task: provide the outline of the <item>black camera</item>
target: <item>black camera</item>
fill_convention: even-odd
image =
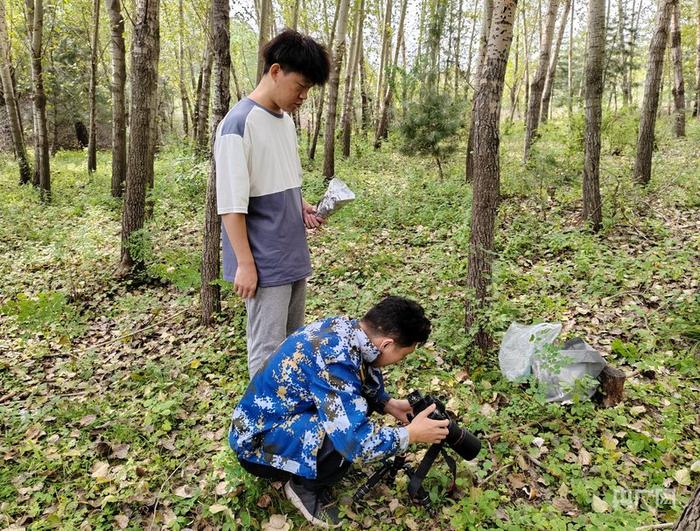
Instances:
[[[440,400],[429,394],[422,396],[419,391],[414,391],[408,395],[407,399],[413,410],[414,415],[417,415],[427,407],[432,404],[436,404],[436,409],[427,417],[434,420],[449,420],[448,429],[448,435],[443,442],[448,444],[453,450],[463,458],[467,460],[472,460],[477,456],[480,450],[481,446],[480,440],[467,430],[460,427],[454,419],[448,414],[444,405]]]

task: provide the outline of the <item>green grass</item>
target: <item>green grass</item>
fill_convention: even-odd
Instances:
[[[580,223],[581,119],[547,124],[527,166],[521,164],[522,130],[515,124],[502,139],[502,202],[499,210],[492,306],[486,318],[497,339],[513,320],[563,322],[563,338],[581,336],[629,373],[624,404],[608,410],[586,401],[566,407],[545,404],[535,386],[514,386],[500,377],[495,351],[483,358],[471,346],[462,324],[472,187],[463,182],[463,155],[451,157],[441,182],[432,160],[401,155],[394,137],[378,153],[360,138],[350,159],[337,161],[337,171],[359,198],[336,215],[326,227],[309,235],[314,271],[310,283],[306,320],[338,313],[358,316],[386,293],[406,295],[423,302],[433,322],[432,340],[401,366],[386,371],[390,389],[396,397],[417,389],[444,397],[465,426],[492,438],[474,463],[458,463],[458,493],[446,498],[447,471],[439,464],[426,481],[439,507],[434,516],[406,501],[406,476],[373,491],[366,504],[348,509],[347,526],[379,528],[619,529],[674,520],[688,499],[691,487],[684,475],[700,457],[696,403],[698,390],[700,174],[695,146],[700,139],[700,124],[689,122],[688,139],[674,140],[662,119],[651,186],[642,190],[631,182],[636,122],[628,115],[605,117],[601,182],[604,204],[604,231],[594,236]],[[18,187],[16,166],[9,156],[0,154],[0,237],[4,250],[0,257],[0,411],[1,417],[0,526],[77,529],[86,522],[94,529],[112,529],[120,522],[135,530],[150,526],[236,529],[259,528],[274,515],[283,515],[294,528],[307,526],[278,489],[243,472],[225,444],[230,412],[247,383],[244,306],[226,289],[222,313],[213,329],[198,325],[198,297],[206,165],[181,148],[166,148],[157,155],[154,214],[145,227],[140,249],[148,265],[146,277],[125,283],[114,279],[120,244],[120,202],[110,197],[109,154],[100,153],[97,174],[88,176],[83,152],[60,152],[53,159],[53,201],[46,206],[31,187]],[[629,510],[613,505],[617,489],[665,489],[676,496],[675,503]],[[305,161],[305,196],[313,202],[324,190],[318,161]],[[351,494],[360,480],[349,478],[340,485],[339,495]],[[609,505],[605,513],[596,501],[594,495]]]

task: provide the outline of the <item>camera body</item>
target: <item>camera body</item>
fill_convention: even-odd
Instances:
[[[477,456],[480,450],[481,446],[480,440],[467,430],[460,427],[458,423],[449,415],[443,403],[437,398],[429,394],[423,395],[418,391],[412,391],[407,398],[415,416],[432,404],[436,404],[436,409],[427,417],[433,420],[449,420],[448,429],[448,435],[444,440],[458,455],[467,460],[472,460]]]

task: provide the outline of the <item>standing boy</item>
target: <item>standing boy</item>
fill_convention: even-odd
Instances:
[[[269,42],[262,51],[264,62],[263,76],[253,92],[234,106],[218,126],[214,146],[214,155],[217,173],[217,196],[218,214],[222,216],[224,279],[234,282],[235,292],[245,300],[247,315],[248,370],[251,379],[284,338],[304,322],[306,279],[311,273],[310,255],[306,239],[306,228],[317,228],[323,221],[315,216],[315,208],[304,201],[301,193],[302,171],[299,157],[295,127],[290,115],[303,104],[311,87],[324,84],[328,79],[330,67],[328,54],[324,47],[309,37],[292,30],[285,30]]]

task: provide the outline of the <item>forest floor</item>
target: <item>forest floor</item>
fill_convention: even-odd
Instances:
[[[582,337],[628,375],[623,403],[609,410],[587,399],[565,406],[547,403],[536,383],[510,384],[499,373],[497,351],[483,358],[472,349],[463,327],[471,190],[462,177],[463,155],[453,157],[441,182],[430,160],[401,155],[394,140],[377,153],[360,140],[351,159],[337,162],[337,172],[359,197],[309,238],[315,272],[310,280],[307,320],[338,313],[358,317],[372,304],[388,293],[407,295],[424,304],[434,324],[431,340],[401,365],[387,370],[388,389],[398,398],[415,389],[441,395],[467,428],[480,434],[485,447],[474,462],[458,462],[457,491],[445,495],[450,475],[439,460],[426,481],[436,509],[432,513],[407,501],[405,475],[372,491],[363,504],[344,506],[346,527],[381,529],[624,529],[675,521],[700,478],[699,342],[700,336],[700,122],[691,122],[686,139],[671,139],[665,119],[660,126],[652,184],[643,190],[631,182],[636,123],[632,115],[607,116],[604,123],[602,181],[604,229],[594,236],[580,223],[581,123],[548,123],[527,167],[521,164],[522,132],[518,126],[505,133],[502,144],[502,198],[497,227],[493,304],[487,320],[498,341],[511,322],[561,321],[563,338]],[[96,175],[88,176],[84,152],[59,152],[52,160],[53,202],[43,205],[32,187],[18,187],[16,166],[8,155],[0,155],[0,426],[0,528],[15,529],[249,529],[305,529],[308,525],[285,498],[279,487],[243,473],[225,442],[230,415],[247,382],[243,304],[224,286],[223,310],[214,328],[199,326],[198,286],[206,168],[183,148],[172,147],[158,154],[153,214],[135,248],[147,260],[147,275],[127,282],[114,278],[120,243],[120,202],[109,197],[109,155],[101,152]],[[305,161],[307,199],[318,199],[324,191],[318,161]],[[362,479],[353,474],[338,487],[338,495],[347,499]]]

